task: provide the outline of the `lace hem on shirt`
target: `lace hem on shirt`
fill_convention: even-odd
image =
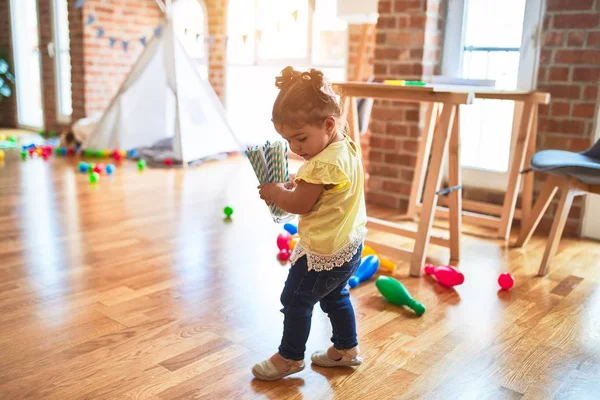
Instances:
[[[321,255],[308,252],[300,243],[296,245],[290,257],[290,261],[292,265],[303,256],[307,256],[308,271],[314,270],[315,271],[331,270],[351,261],[356,252],[365,239],[367,231],[366,228],[361,228],[352,238],[349,243],[336,253],[331,255]]]

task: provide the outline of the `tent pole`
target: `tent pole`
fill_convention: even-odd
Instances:
[[[161,0],[155,0],[157,4],[163,13],[165,13],[166,12],[166,8],[165,3]],[[170,3],[170,0],[167,0],[167,3]]]

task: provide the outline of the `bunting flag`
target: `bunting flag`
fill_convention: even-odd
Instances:
[[[260,41],[262,37],[263,31],[261,30],[257,30],[256,33],[256,37],[257,41]]]
[[[200,38],[203,37],[199,34],[196,34],[196,43],[198,43]]]
[[[98,27],[97,30],[97,37],[99,38],[104,36],[104,32],[105,33],[103,28],[102,27]]]
[[[242,39],[244,44],[246,44],[246,43],[248,36],[249,35],[246,34],[242,35]]]
[[[85,0],[77,0],[75,7],[77,9],[79,9],[83,7],[84,5]]]
[[[144,46],[145,48],[147,41],[146,37],[141,37],[139,40],[143,47]]]
[[[113,37],[109,37],[109,44],[111,48],[113,48],[115,44],[118,40],[117,38]]]
[[[298,16],[298,10],[296,10],[292,12],[292,16],[295,22],[297,22]]]
[[[95,18],[94,16],[90,14],[87,19],[86,24],[86,25],[90,25],[95,22]]]
[[[163,27],[159,26],[154,29],[154,34],[156,37],[160,37],[162,32],[162,28]]]
[[[122,44],[124,52],[127,52],[129,44],[129,41],[122,41]]]

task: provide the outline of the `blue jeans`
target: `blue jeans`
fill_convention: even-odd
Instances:
[[[353,257],[351,261],[330,271],[308,271],[307,261],[306,257],[301,257],[290,269],[281,297],[283,307],[281,311],[284,315],[284,330],[279,352],[282,357],[293,360],[303,360],[307,340],[310,332],[312,312],[314,306],[318,301],[323,311],[328,314],[332,327],[332,335],[331,339],[335,348],[341,350],[350,349],[358,345],[355,316],[346,282],[356,271],[361,261],[362,245]]]

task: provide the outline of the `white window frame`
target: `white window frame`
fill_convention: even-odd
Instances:
[[[260,58],[258,54],[258,43],[254,41],[254,59],[252,63],[233,63],[227,64],[233,66],[261,66],[270,67],[284,65],[292,65],[299,68],[309,66],[320,69],[333,68],[347,68],[345,63],[330,65],[322,65],[312,63],[313,57],[314,23],[314,15],[316,8],[316,0],[304,0],[308,3],[307,28],[307,45],[305,57],[295,58],[269,59]],[[348,51],[348,38],[346,34],[345,55],[341,58],[347,61]],[[259,0],[247,0],[253,2],[256,11],[259,5]],[[258,13],[254,12],[255,28],[257,24]]]
[[[539,65],[540,43],[541,31],[545,6],[545,0],[526,0],[524,15],[524,21],[517,85],[518,90],[531,90],[535,88],[537,83],[537,73]],[[466,7],[468,0],[449,0],[447,19],[445,29],[444,49],[442,59],[442,74],[447,77],[460,78],[461,74],[465,32],[465,19]],[[508,170],[504,173],[497,172],[467,167],[462,167],[462,180],[464,185],[502,191],[506,189],[508,181]],[[517,103],[515,108],[511,138],[509,161],[509,166],[514,152],[516,132],[519,126],[520,117],[522,112],[522,105]]]
[[[39,37],[40,31],[38,28],[38,57],[40,68],[40,95],[42,100],[41,111],[41,126],[35,126],[21,123],[19,111],[20,107],[19,91],[16,87],[14,93],[16,100],[15,120],[17,121],[17,126],[21,128],[37,130],[41,129],[44,125],[45,120],[44,97],[42,74],[43,67],[41,61],[41,55],[39,45],[41,40]],[[18,76],[20,68],[20,58],[16,55],[17,49],[15,45],[15,40],[18,36],[17,29],[15,25],[16,17],[15,5],[17,1],[23,1],[21,0],[10,0],[9,6],[10,10],[11,28],[11,37],[13,56],[15,82],[15,86],[20,84]],[[39,27],[39,6],[36,1],[37,23]]]
[[[51,13],[52,17],[53,39],[48,49],[51,57],[54,58],[54,81],[56,96],[55,94],[56,108],[56,117],[58,122],[67,124],[72,121],[72,109],[70,114],[66,114],[62,108],[62,92],[61,88],[62,84],[61,80],[62,74],[62,68],[64,67],[61,62],[60,52],[62,47],[59,42],[58,27],[59,23],[57,10],[58,6],[58,2],[63,0],[52,0],[52,8]],[[72,87],[69,94],[72,100]],[[69,52],[70,50],[70,37],[69,39]],[[67,25],[68,23],[68,13],[67,15]]]

